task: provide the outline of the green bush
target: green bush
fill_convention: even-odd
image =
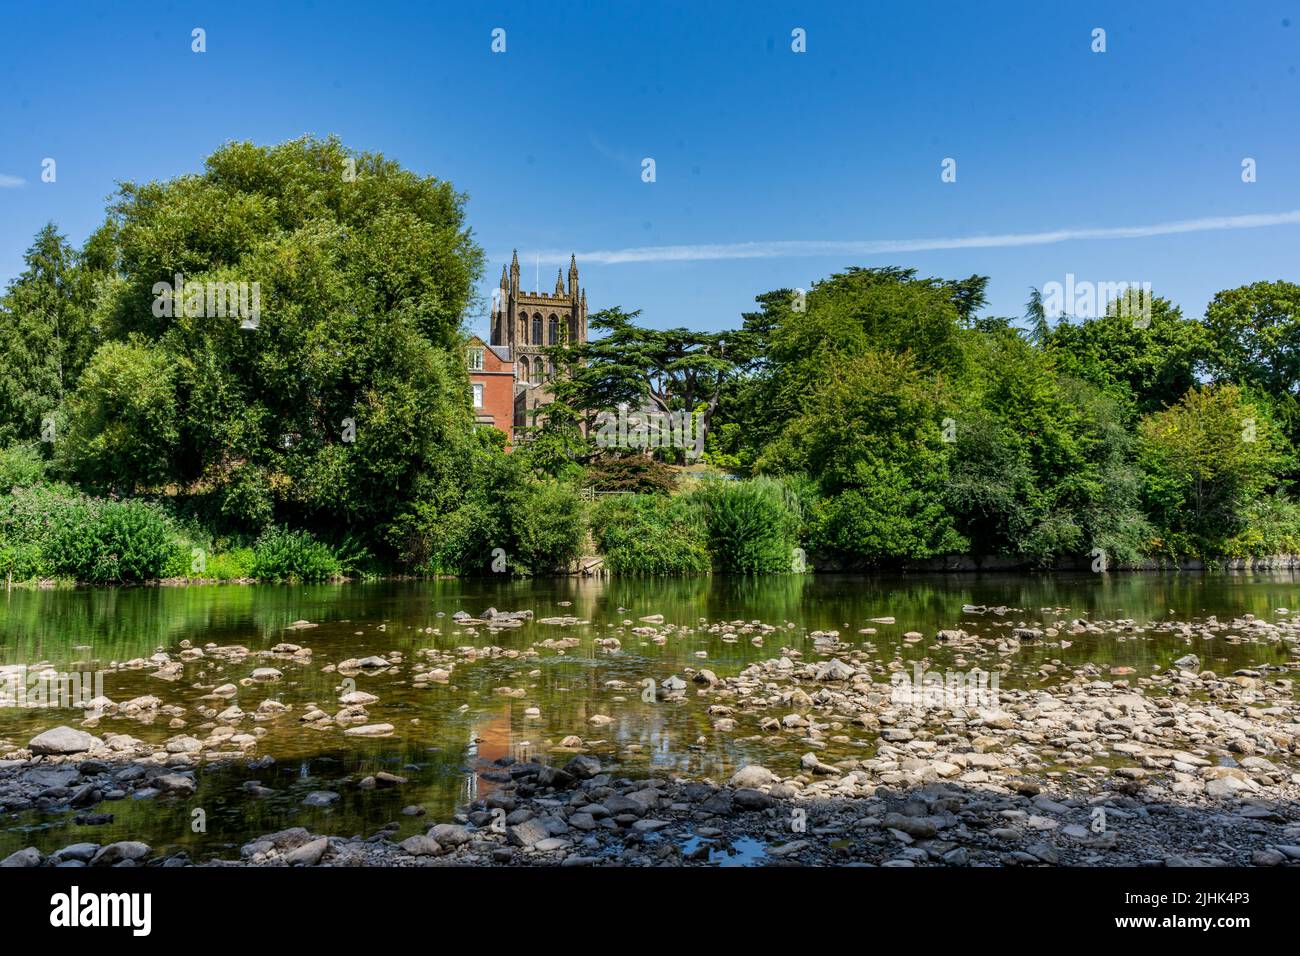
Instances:
[[[699,511],[705,528],[713,565],[722,571],[748,573],[790,572],[795,567],[795,554],[801,522],[798,500],[782,481],[770,478],[757,478],[745,481],[717,481],[702,485],[689,494],[689,499]]]
[[[586,483],[597,490],[642,493],[671,493],[677,486],[676,473],[670,466],[656,459],[639,454],[617,455],[610,454],[598,458],[588,464],[586,471]]]
[[[457,460],[456,493],[449,492],[447,479],[418,479],[405,508],[385,530],[386,543],[401,564],[421,575],[487,574],[491,565],[493,548],[509,548],[506,499],[526,481],[525,467],[516,455],[506,455],[493,428],[475,431],[475,441],[466,455]]]
[[[38,483],[45,479],[47,464],[38,449],[30,445],[14,445],[0,450],[0,492],[8,491],[14,488],[24,488]]]
[[[342,575],[342,565],[334,550],[305,531],[292,531],[285,527],[272,527],[263,532],[253,547],[252,576],[267,580],[322,581]]]
[[[1279,492],[1255,500],[1245,509],[1246,528],[1225,542],[1224,553],[1226,557],[1254,557],[1300,553],[1300,504],[1287,498],[1284,494]]]
[[[41,558],[40,549],[32,543],[24,543],[0,541],[0,577],[20,581],[32,580],[41,576]]]
[[[535,574],[549,573],[563,568],[581,555],[586,526],[581,499],[571,485],[556,481],[532,481],[526,483],[510,497],[508,520],[510,541],[506,548],[509,562],[517,568]]]
[[[80,580],[98,583],[140,581],[159,577],[175,549],[173,530],[167,517],[156,506],[140,501],[103,501],[87,538],[95,551],[93,560],[67,568]]]
[[[12,571],[15,578],[64,577],[87,583],[105,584],[143,581],[163,575],[176,552],[178,533],[173,521],[156,505],[136,500],[121,501],[88,497],[62,485],[34,485],[0,497],[0,547],[6,572]]]
[[[212,555],[208,559],[205,577],[217,580],[236,580],[254,577],[253,571],[255,560],[255,554],[252,548],[238,548]]]
[[[255,534],[270,524],[274,514],[274,503],[270,483],[264,469],[248,464],[244,464],[232,470],[217,492],[219,517],[223,526]]]
[[[502,571],[525,574],[544,574],[562,568],[581,554],[586,528],[581,500],[575,487],[567,482],[533,477],[528,456],[504,453],[499,439],[487,436],[484,429],[469,454],[459,461],[458,491],[451,495],[439,482],[420,482],[411,496],[412,501],[387,530],[387,541],[401,563],[421,574],[484,574]],[[495,561],[503,552],[507,563],[504,568]]]
[[[702,514],[684,497],[679,496],[666,499],[660,495],[628,495],[609,496],[599,500],[593,509],[591,526],[597,549],[605,558],[607,567],[615,574],[673,575],[709,572],[710,559]]]

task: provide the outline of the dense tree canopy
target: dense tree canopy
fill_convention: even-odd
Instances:
[[[124,574],[182,573],[191,544],[224,535],[247,551],[245,565],[267,576],[327,575],[374,561],[422,573],[545,571],[576,557],[589,528],[575,484],[640,493],[652,501],[596,509],[591,530],[625,568],[755,571],[798,569],[804,547],[829,566],[869,567],[973,552],[1045,567],[1103,553],[1112,561],[1300,549],[1295,443],[1300,437],[1300,286],[1277,280],[1220,292],[1198,320],[1163,298],[1111,303],[1096,317],[1050,322],[1041,294],[1032,290],[1023,329],[1009,318],[983,314],[987,278],[937,279],[903,268],[849,268],[799,290],[761,292],[738,328],[710,332],[645,326],[637,313],[612,306],[591,316],[592,341],[552,350],[554,400],[510,455],[499,432],[474,428],[462,330],[483,258],[465,221],[464,197],[448,183],[330,140],[305,138],[270,147],[231,142],[210,156],[200,174],[120,187],[101,226],[76,250],[49,224],[40,231],[0,302],[0,477],[23,490],[0,502],[0,559],[34,574],[60,569],[105,580]],[[602,447],[595,416],[619,408],[679,415],[703,434],[707,467],[753,481],[691,485],[675,466],[699,464],[681,447]],[[83,547],[79,521],[97,522],[103,540],[145,541],[139,560],[105,564]],[[635,549],[662,515],[670,535],[644,562]],[[149,500],[125,510],[97,503],[96,494]]]
[[[90,362],[94,375],[69,406],[67,470],[89,484],[127,490],[157,489],[169,483],[210,493],[216,513],[233,527],[252,530],[270,515],[381,533],[423,486],[453,480],[470,435],[464,368],[458,357],[459,328],[482,258],[463,220],[463,198],[444,182],[410,173],[378,155],[349,153],[336,141],[304,139],[269,148],[235,142],[211,155],[202,174],[160,183],[124,184],[109,213],[119,267],[98,306],[115,344]],[[254,319],[232,308],[237,289],[256,289]],[[224,313],[210,292],[190,300],[192,284],[230,291]]]
[[[25,273],[11,285],[3,304],[5,371],[0,374],[0,434],[7,440],[36,438],[43,414],[58,410],[53,459],[59,473],[91,491],[160,496],[217,531],[254,536],[277,521],[310,528],[332,539],[354,534],[367,548],[432,572],[487,568],[493,545],[510,544],[512,566],[534,568],[575,548],[547,537],[554,525],[527,523],[521,516],[535,490],[525,469],[506,466],[500,442],[474,432],[461,330],[483,259],[464,219],[464,197],[445,181],[416,174],[379,155],[348,151],[337,141],[306,138],[271,147],[231,142],[209,157],[202,173],[162,182],[122,184],[105,222],[78,255],[49,227],[36,238]],[[482,504],[490,485],[493,507]]]

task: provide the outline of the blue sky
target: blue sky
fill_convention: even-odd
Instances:
[[[1062,3],[768,3],[441,3],[9,3],[0,12],[0,279],[13,278],[34,232],[51,218],[78,244],[99,223],[115,181],[166,178],[200,169],[204,157],[225,140],[277,142],[310,132],[383,153],[414,170],[448,179],[469,195],[468,219],[489,257],[485,288],[517,246],[529,285],[541,253],[541,286],[553,287],[556,255],[577,251],[590,306],[638,308],[653,326],[729,327],[765,289],[804,286],[848,265],[905,265],[939,276],[990,275],[990,314],[1020,315],[1030,287],[1065,279],[1146,282],[1196,316],[1216,291],[1260,279],[1300,279],[1300,1]],[[207,53],[190,52],[194,27],[207,30]],[[57,182],[40,182],[44,157],[57,159]],[[791,52],[791,30],[806,29],[807,53]],[[957,160],[957,182],[940,182],[941,161]],[[1257,182],[1241,182],[1244,157],[1257,162]],[[1106,53],[1090,51],[1095,27],[1106,29]],[[494,28],[506,30],[506,53],[490,51]],[[656,182],[641,181],[644,157],[655,159]]]

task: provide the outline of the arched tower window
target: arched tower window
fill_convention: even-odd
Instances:
[[[532,325],[532,343],[536,345],[543,345],[543,322],[541,314],[538,313],[533,316]]]
[[[559,321],[556,315],[552,314],[549,318],[548,339],[549,344],[554,345],[558,344],[559,330]]]
[[[520,380],[525,382],[529,381],[529,374],[530,370],[528,358],[525,356],[520,359],[521,364],[520,369]]]
[[[541,383],[544,359],[539,356],[535,360],[532,367],[532,375],[530,380],[531,384],[536,385]]]

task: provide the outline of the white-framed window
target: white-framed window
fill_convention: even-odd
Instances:
[[[477,383],[472,383],[473,397],[473,407],[477,409],[483,407],[484,403],[484,384],[475,382]]]
[[[484,367],[484,349],[481,347],[472,347],[467,350],[467,362],[469,370],[481,371]]]

